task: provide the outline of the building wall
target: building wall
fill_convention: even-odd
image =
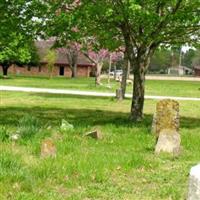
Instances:
[[[200,69],[194,69],[194,72],[195,76],[200,76]]]
[[[27,66],[21,67],[16,66],[14,65],[10,66],[8,70],[8,74],[24,75],[37,76],[47,76],[49,75],[47,66],[44,64],[39,67],[32,67],[28,68]],[[77,76],[80,77],[89,77],[90,73],[92,69],[92,67],[90,66],[78,66],[77,69]],[[72,72],[69,66],[64,66],[64,76],[67,77],[71,77]],[[59,76],[60,72],[60,66],[56,66],[53,68],[52,75],[53,76]],[[0,67],[0,73],[2,73],[2,67]]]

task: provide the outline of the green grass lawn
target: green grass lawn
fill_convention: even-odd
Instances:
[[[200,106],[199,102],[180,102],[182,149],[181,155],[176,159],[166,155],[156,156],[154,153],[155,139],[150,132],[152,119],[152,115],[155,109],[156,101],[149,100],[145,102],[145,119],[143,123],[133,124],[128,120],[128,116],[130,108],[130,100],[119,102],[112,98],[94,98],[63,95],[28,93],[2,92],[0,94],[0,170],[0,199],[5,200],[9,199],[28,200],[59,200],[63,199],[76,200],[150,200],[171,199],[176,200],[183,199],[187,196],[188,174],[191,167],[199,162],[200,154]],[[50,158],[42,159],[40,156],[40,145],[44,138],[52,138],[57,148],[57,154],[56,158]],[[83,134],[97,126],[100,128],[104,135],[104,139],[99,141],[89,138],[83,137]],[[25,132],[28,130],[32,131],[32,135],[25,137],[14,143],[4,137],[5,134],[11,134],[17,131]],[[63,132],[59,130],[62,118],[66,120],[70,123],[74,125],[74,130]],[[38,122],[33,126],[20,124],[21,119],[25,116],[31,116]]]
[[[108,81],[104,79],[102,82],[104,86],[95,86],[94,82],[94,78],[77,78],[75,79],[59,77],[50,79],[43,77],[19,77],[21,76],[15,77],[12,76],[8,79],[0,79],[0,85],[4,85],[21,86],[29,87],[50,88],[71,89],[80,90],[95,91],[114,92],[119,87],[119,83],[114,81],[111,82],[112,88],[110,89],[106,87]],[[146,80],[146,95],[151,95],[170,96],[193,97],[200,97],[200,82],[196,81],[181,81],[161,80]],[[129,85],[126,92],[131,93],[132,91],[132,86]]]

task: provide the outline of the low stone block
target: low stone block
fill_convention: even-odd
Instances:
[[[56,147],[52,140],[50,139],[44,139],[46,140],[42,141],[41,148],[41,157],[45,158],[46,157],[55,157],[56,155]]]
[[[98,139],[103,139],[103,136],[100,130],[96,130],[92,131],[86,134],[86,136],[93,137],[91,138]]]
[[[176,156],[179,155],[180,151],[180,149],[181,139],[180,134],[173,130],[167,129],[165,129],[160,132],[159,136],[155,149],[155,153],[158,154],[162,152],[167,153],[168,153],[172,154]]]
[[[200,163],[199,165],[192,167],[190,172],[189,183],[189,187],[188,196],[187,200],[200,200]]]

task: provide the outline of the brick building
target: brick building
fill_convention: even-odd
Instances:
[[[194,75],[196,76],[200,76],[200,66],[195,66],[194,69]]]
[[[14,65],[10,66],[8,70],[8,73],[10,73],[18,75],[35,75],[48,76],[48,73],[47,60],[45,60],[45,57],[48,51],[52,46],[54,42],[49,40],[46,41],[42,40],[40,41],[36,41],[35,44],[37,48],[40,59],[39,66],[28,67],[28,66],[21,67]],[[62,76],[71,77],[72,73],[68,62],[67,57],[64,53],[56,51],[56,61],[54,66],[52,75],[55,76]],[[89,77],[91,73],[94,73],[95,67],[93,63],[85,56],[80,52],[79,51],[77,66],[77,76],[80,77]],[[2,72],[2,68],[0,66],[0,72]]]

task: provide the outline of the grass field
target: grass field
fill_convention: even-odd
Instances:
[[[107,80],[102,80],[103,86],[99,86],[95,87],[94,82],[94,78],[79,78],[75,79],[65,78],[54,78],[50,79],[43,77],[12,77],[12,76],[8,79],[0,79],[0,85],[4,85],[21,86],[29,87],[50,88],[71,89],[80,90],[93,91],[97,91],[114,92],[119,87],[119,83],[114,81],[111,82],[112,89],[106,88]],[[200,82],[196,81],[182,81],[162,80],[146,80],[146,95],[152,95],[169,96],[192,97],[200,97]],[[126,92],[131,93],[132,91],[132,86],[129,85]]]
[[[63,199],[76,200],[156,200],[164,199],[167,200],[171,199],[175,200],[184,199],[187,195],[188,174],[191,167],[199,162],[200,154],[200,104],[197,102],[180,102],[181,114],[181,127],[180,131],[182,138],[182,150],[181,155],[177,158],[173,158],[167,155],[156,156],[154,153],[155,139],[150,132],[151,128],[152,116],[156,105],[156,101],[149,100],[145,102],[145,119],[143,123],[133,124],[128,119],[128,115],[130,108],[130,100],[119,102],[112,98],[95,98],[60,95],[30,93],[1,92],[0,95],[0,171],[0,199],[5,200],[10,199],[15,200],[59,200]],[[57,149],[57,154],[56,158],[50,158],[42,159],[40,156],[40,145],[44,138],[52,138],[56,145]],[[104,135],[104,139],[99,141],[89,138],[83,137],[83,134],[97,126],[101,129]],[[14,134],[17,130],[20,134],[24,133],[26,137],[22,137],[19,141],[15,143],[6,138],[5,135]],[[70,123],[74,125],[74,130],[69,130],[64,132],[59,129],[62,119],[66,120]],[[26,124],[20,123],[24,117],[32,116]],[[63,85],[70,80],[64,80],[58,79],[58,86]],[[29,83],[41,85],[38,83],[31,80]],[[33,135],[27,135],[27,130],[31,131]],[[87,86],[88,81],[84,80]],[[37,123],[31,123],[35,121],[36,119]],[[27,86],[31,85],[22,84]]]

